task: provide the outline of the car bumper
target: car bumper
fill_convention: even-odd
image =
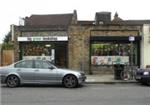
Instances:
[[[0,75],[0,79],[1,83],[5,83],[6,77],[7,76]]]
[[[150,76],[136,76],[135,79],[140,82],[149,82],[150,84]]]
[[[79,77],[78,82],[80,84],[85,83],[86,77],[87,76],[81,76],[83,77]]]

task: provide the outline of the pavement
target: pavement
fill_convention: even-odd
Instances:
[[[122,83],[137,83],[137,81],[135,80],[123,80],[117,79],[117,81],[114,77],[114,75],[110,74],[106,74],[102,75],[85,75],[87,76],[86,83],[93,84],[99,83],[104,84],[109,84]]]

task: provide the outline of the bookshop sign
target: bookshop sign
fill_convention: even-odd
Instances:
[[[18,37],[18,41],[21,42],[35,41],[68,41],[68,36],[45,36],[43,37]]]

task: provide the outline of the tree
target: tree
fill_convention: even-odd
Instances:
[[[4,40],[3,39],[2,49],[9,50],[14,48],[14,45],[11,41],[11,30],[10,33],[9,31],[7,35],[6,33]]]
[[[4,39],[3,42],[3,43],[7,43],[11,42],[11,32],[8,32],[8,34],[6,34]]]

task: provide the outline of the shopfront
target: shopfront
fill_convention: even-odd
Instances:
[[[86,20],[80,21],[77,20],[77,14],[75,10],[72,14],[46,15],[32,15],[24,19],[24,25],[14,26],[14,32],[14,36],[11,36],[14,42],[15,48],[14,62],[23,59],[47,59],[59,67],[63,67],[75,70],[81,70],[89,74],[99,74],[97,73],[104,74],[98,71],[114,70],[113,69],[114,64],[120,63],[126,65],[128,65],[132,63],[137,66],[140,66],[143,60],[141,60],[141,46],[140,48],[141,40],[141,36],[138,35],[142,32],[141,28],[142,24],[141,21],[127,21],[120,18],[116,12],[114,19],[111,19],[111,12],[96,12],[94,20],[84,21]],[[130,35],[134,36],[135,39],[132,43],[129,39]],[[92,72],[97,71],[99,72]]]
[[[139,66],[140,64],[140,42],[141,38],[140,36],[136,36],[134,42],[130,42],[129,40],[129,36],[96,36],[92,36],[90,42],[91,40],[91,66],[111,66],[115,64],[122,64],[127,65],[131,64],[132,61],[134,65]],[[132,56],[133,59],[131,61],[131,56]],[[134,54],[132,55],[130,54]],[[134,52],[131,52],[132,51]]]
[[[68,37],[66,36],[47,36],[45,37],[18,37],[19,45],[19,50],[20,48],[19,54],[19,58],[22,59],[44,59],[49,60],[57,66],[60,67],[65,67],[69,66],[67,65],[68,63],[67,58],[67,54],[68,50],[67,52],[68,42]]]

